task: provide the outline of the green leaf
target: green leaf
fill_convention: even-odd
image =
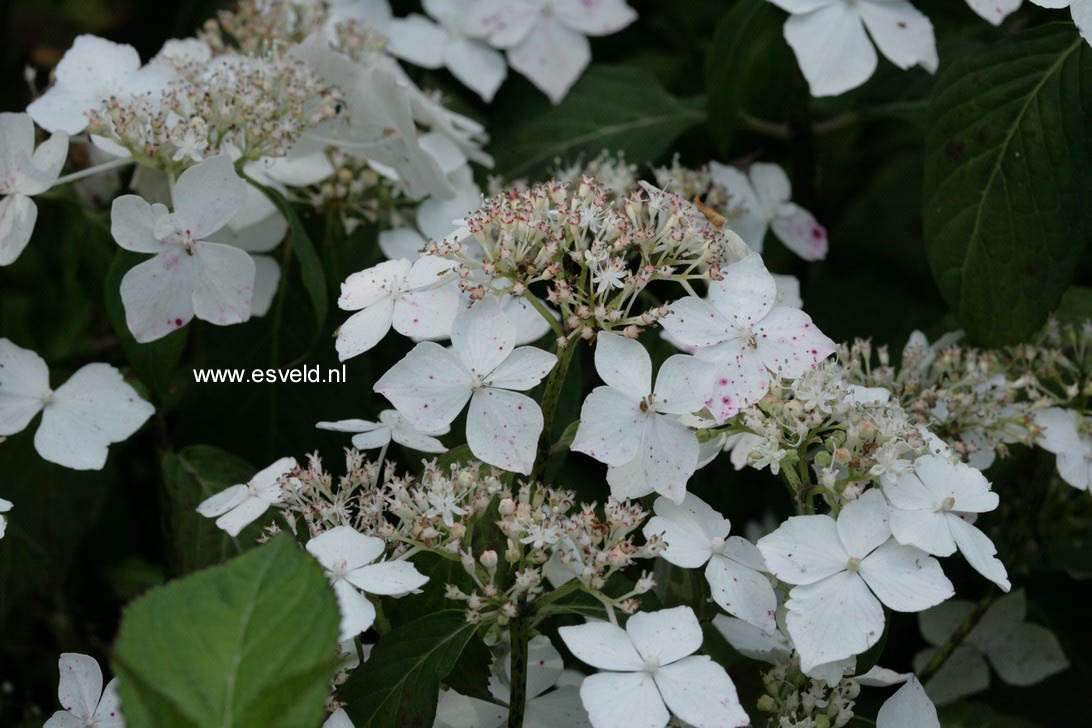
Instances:
[[[704,119],[704,115],[695,102],[685,103],[665,92],[649,73],[635,68],[593,65],[585,73],[561,103],[555,106],[534,102],[520,109],[517,122],[498,127],[492,147],[498,170],[509,178],[534,177],[546,171],[557,159],[574,160],[579,156],[593,157],[603,149],[624,152],[628,162],[640,164],[656,160],[666,152],[677,137]]]
[[[1062,323],[1080,325],[1087,321],[1092,319],[1092,288],[1081,286],[1071,286],[1063,294],[1054,316]]]
[[[711,135],[724,156],[732,154],[732,142],[745,113],[771,114],[770,105],[755,97],[761,93],[767,96],[776,95],[780,106],[785,102],[785,84],[771,79],[770,74],[778,69],[774,63],[777,53],[787,55],[787,46],[781,33],[785,14],[767,0],[742,0],[731,7],[718,24],[706,57],[705,73],[708,92],[708,121]]]
[[[941,292],[971,336],[983,344],[999,344],[1021,340],[1034,333],[1057,304],[1072,277],[1089,235],[1092,188],[1087,171],[1092,165],[1092,141],[1087,132],[1092,105],[1092,50],[1069,23],[1056,23],[1021,31],[982,51],[959,58],[941,75],[930,102],[924,189],[924,236],[929,262]]]
[[[328,683],[337,668],[338,607],[320,566],[284,532],[267,543],[231,561],[152,590],[126,607],[112,664],[120,679],[120,693],[128,724],[144,726],[219,726],[228,727],[317,726],[322,719]]]
[[[322,263],[308,234],[295,210],[279,191],[272,187],[264,186],[249,179],[249,182],[264,193],[288,221],[291,234],[290,242],[291,250],[300,264],[301,278],[314,308],[317,325],[317,329],[321,330],[326,318],[328,307],[326,279]]]
[[[184,574],[222,561],[241,552],[240,541],[230,536],[215,525],[215,520],[202,516],[196,512],[197,505],[212,495],[234,484],[247,482],[255,472],[255,468],[243,460],[214,447],[195,444],[184,449],[179,453],[164,453],[161,464],[168,505],[166,524],[172,555],[172,566],[175,573]],[[249,543],[257,534],[259,527],[253,525],[242,532],[241,541]]]
[[[394,629],[382,637],[367,662],[356,669],[338,692],[338,698],[347,702],[346,709],[356,728],[432,728],[440,682],[453,670],[466,646],[475,633],[477,625],[467,623],[464,610],[444,610],[426,616]]]
[[[174,375],[187,343],[188,327],[181,328],[160,339],[143,344],[136,341],[129,330],[126,322],[124,308],[120,295],[120,286],[122,278],[133,266],[146,260],[146,256],[119,249],[108,271],[104,283],[105,307],[112,326],[121,341],[127,360],[144,383],[161,402],[174,388]]]

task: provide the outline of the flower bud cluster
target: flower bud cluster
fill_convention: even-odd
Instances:
[[[640,295],[654,282],[666,281],[680,284],[691,293],[690,281],[716,279],[722,266],[741,258],[748,250],[738,237],[712,223],[693,203],[643,182],[621,197],[597,179],[587,176],[565,182],[556,180],[527,187],[514,187],[486,199],[480,208],[466,216],[465,227],[443,240],[429,242],[427,253],[461,262],[462,289],[478,299],[487,293],[523,295],[532,285],[545,283],[545,299],[559,309],[567,338],[592,338],[598,330],[620,329],[632,337],[667,314],[665,305],[637,306]]]
[[[759,698],[757,707],[760,711],[772,714],[768,724],[780,728],[842,728],[854,717],[855,700],[860,692],[860,684],[852,678],[845,678],[832,688],[825,681],[809,678],[801,672],[798,659],[794,656],[793,660],[780,662],[762,675],[762,680],[766,693]]]
[[[89,131],[127,149],[141,163],[176,171],[199,160],[227,151],[245,161],[285,155],[305,130],[337,115],[340,95],[337,90],[320,82],[309,66],[286,55],[272,53],[261,57],[229,53],[210,58],[195,54],[184,57],[164,57],[151,61],[175,76],[159,92],[116,96],[106,100],[102,108],[90,113]]]

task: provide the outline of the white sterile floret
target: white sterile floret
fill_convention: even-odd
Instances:
[[[784,34],[795,55],[814,96],[837,95],[861,85],[871,77],[877,66],[876,46],[896,66],[905,70],[918,64],[931,73],[939,67],[936,44],[931,21],[906,0],[769,0],[791,14],[784,27]]]
[[[290,457],[283,457],[257,473],[246,484],[235,484],[211,496],[197,506],[197,512],[206,517],[218,517],[215,525],[235,537],[246,526],[258,518],[271,506],[282,501],[283,497],[280,480],[283,476],[298,468],[296,460]]]
[[[533,388],[552,369],[558,358],[553,354],[533,347],[515,347],[516,329],[493,296],[488,296],[454,318],[451,330],[452,347],[448,349],[433,342],[421,342],[374,384],[374,391],[384,395],[414,427],[427,432],[450,424],[469,401],[470,405],[466,425],[467,444],[476,458],[502,469],[529,474],[534,462],[537,441],[543,427],[543,416],[538,404],[528,396],[518,393]]]
[[[526,702],[523,723],[524,728],[553,728],[560,725],[569,728],[582,728],[592,726],[581,703],[578,687],[571,685],[558,685],[564,667],[562,658],[545,635],[537,635],[530,640],[527,646]],[[509,655],[493,662],[489,683],[490,694],[501,704],[463,695],[452,690],[441,690],[433,728],[499,728],[507,723],[510,694],[510,675],[511,657]]]
[[[1034,416],[1034,423],[1041,430],[1036,442],[1040,447],[1056,455],[1056,466],[1059,474],[1066,483],[1080,490],[1089,490],[1092,485],[1092,437],[1081,433],[1082,416],[1076,411],[1053,407],[1037,411]]]
[[[791,202],[791,185],[783,169],[776,164],[754,163],[746,174],[735,167],[713,161],[709,164],[711,180],[725,189],[728,195],[727,211],[728,225],[756,252],[761,253],[767,230],[771,228],[777,238],[802,259],[811,261],[824,259],[828,248],[827,231],[810,212]]]
[[[700,450],[696,434],[678,421],[679,416],[701,410],[707,395],[712,374],[709,365],[691,356],[679,354],[668,358],[658,372],[655,388],[652,383],[652,363],[649,354],[638,341],[607,332],[599,332],[597,339],[595,362],[597,372],[606,385],[597,387],[587,397],[582,405],[580,421],[571,449],[588,455],[615,468],[623,468],[635,477],[611,478],[612,495],[620,499],[638,497],[654,491],[681,503],[685,494],[686,483],[697,467]]]
[[[507,0],[479,0],[470,10],[464,21],[463,30],[471,37],[486,39],[494,47],[506,49],[509,66],[525,76],[556,104],[562,100],[592,59],[588,37],[613,34],[636,20],[637,13],[622,0],[603,0],[591,3],[580,0],[528,0],[524,3]]]
[[[834,351],[835,344],[815,326],[808,315],[799,309],[777,303],[777,286],[758,255],[752,255],[724,268],[721,280],[710,281],[707,299],[690,296],[671,303],[669,312],[660,323],[676,343],[693,348],[696,356],[713,364],[715,374],[711,398],[705,403],[719,423],[762,398],[770,387],[770,373],[789,379],[798,378]]]
[[[343,708],[339,708],[330,715],[323,723],[322,728],[355,728],[353,723]],[[355,646],[353,651],[355,654]]]
[[[386,549],[382,539],[362,534],[348,526],[338,526],[309,540],[305,547],[319,562],[325,570],[336,596],[341,614],[340,640],[350,639],[371,627],[376,615],[375,608],[361,592],[379,595],[397,596],[414,591],[427,582],[429,578],[419,573],[411,562],[402,560],[374,562]]]
[[[98,110],[103,102],[113,97],[119,98],[145,96],[153,99],[177,76],[168,64],[152,62],[142,68],[139,55],[132,46],[116,43],[96,36],[84,34],[77,37],[55,68],[54,73],[56,80],[55,84],[27,107],[27,112],[38,125],[51,132],[64,132],[72,136],[87,128],[90,112]]]
[[[6,339],[0,339],[0,436],[8,436],[22,431],[39,411],[43,414],[34,438],[34,447],[44,459],[72,469],[99,470],[105,465],[109,444],[123,441],[135,433],[154,412],[154,407],[142,398],[123,378],[117,369],[105,363],[88,364],[79,369],[62,385],[55,390],[49,387],[49,372],[45,361],[35,352],[19,347]]]
[[[991,664],[1005,684],[1019,686],[1033,685],[1067,668],[1069,663],[1056,636],[1045,627],[1025,621],[1027,612],[1026,595],[1021,588],[996,600],[924,687],[931,699],[939,705],[988,689],[990,681],[989,670]],[[922,634],[931,647],[914,656],[914,669],[920,672],[974,609],[974,603],[964,600],[952,600],[919,614],[918,621]]]
[[[786,628],[800,655],[802,670],[809,671],[813,666],[862,654],[878,641],[884,630],[884,605],[898,612],[917,612],[949,599],[955,592],[936,559],[917,548],[898,544],[891,536],[886,502],[878,490],[872,489],[844,506],[836,520],[827,515],[792,516],[776,530],[758,541],[758,547],[770,572],[784,583],[793,585],[787,604]]]
[[[726,728],[748,725],[749,719],[739,702],[734,684],[723,668],[707,656],[692,654],[701,647],[703,637],[701,628],[690,606],[682,606],[653,612],[638,612],[629,618],[624,629],[606,622],[594,622],[559,628],[559,635],[576,658],[602,671],[584,678],[580,690],[581,699],[594,728],[664,728],[673,714],[680,720],[697,728]]]
[[[104,689],[102,671],[95,659],[87,655],[75,653],[61,653],[58,663],[59,670],[58,699],[63,709],[54,713],[44,724],[43,728],[122,728],[126,725],[121,710],[117,677],[111,679]]]
[[[972,567],[1006,591],[1011,587],[1004,564],[995,557],[996,549],[990,539],[962,515],[993,511],[1000,501],[981,472],[974,467],[935,455],[925,455],[914,460],[912,470],[903,473],[891,482],[884,485],[883,491],[891,505],[890,522],[892,534],[899,543],[911,545],[937,556],[949,556],[958,548]]]
[[[33,122],[27,114],[0,113],[0,265],[9,265],[17,259],[29,241],[37,219],[37,208],[30,196],[45,192],[56,182],[67,155],[69,137],[63,132],[56,133],[36,148]]]
[[[339,359],[343,361],[372,349],[392,327],[401,334],[416,339],[432,339],[448,337],[459,306],[457,280],[453,273],[454,263],[434,256],[422,256],[414,262],[404,259],[387,261],[349,276],[342,285],[338,305],[344,310],[357,310],[338,329],[336,343]]]
[[[654,504],[655,515],[644,527],[643,532],[647,539],[655,534],[661,534],[668,547],[659,554],[668,562],[684,568],[698,568],[704,565],[713,600],[728,613],[745,620],[768,633],[776,630],[774,615],[778,601],[767,576],[761,554],[753,544],[739,536],[729,536],[730,522],[706,503],[693,494],[687,494],[680,505],[664,497],[657,498]]]
[[[125,195],[114,200],[111,212],[111,233],[120,246],[130,251],[155,255],[130,269],[122,279],[120,290],[128,327],[137,341],[144,343],[160,338],[182,327],[195,316],[216,325],[227,325],[245,321],[250,317],[256,270],[254,261],[247,252],[237,247],[209,241],[210,236],[229,222],[246,202],[248,185],[236,174],[230,156],[223,154],[199,163],[180,174],[174,188],[174,213],[159,203],[150,204],[138,195]]]
[[[967,4],[981,17],[994,25],[1000,25],[1005,18],[1020,7],[1022,0],[967,0]]]
[[[356,419],[317,423],[316,427],[320,429],[353,433],[352,443],[355,448],[363,450],[368,449],[385,448],[391,440],[404,446],[418,451],[436,453],[446,452],[448,447],[431,435],[445,435],[450,429],[447,424],[427,433],[422,433],[395,410],[387,409],[380,412],[378,422]]]
[[[7,518],[4,514],[8,513],[13,507],[13,503],[3,498],[0,498],[0,538],[3,538],[6,532]]]
[[[489,103],[507,74],[507,65],[502,54],[479,40],[469,37],[463,28],[463,23],[477,0],[424,0],[423,8],[432,19],[415,13],[391,20],[383,30],[389,41],[387,48],[388,52],[415,65],[434,69],[446,66],[457,79]]]
[[[915,676],[910,676],[902,687],[898,690],[881,706],[876,719],[876,728],[940,728],[941,725],[935,707],[926,694],[921,684]]]

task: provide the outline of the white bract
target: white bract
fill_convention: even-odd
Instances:
[[[740,705],[733,682],[723,668],[705,655],[693,655],[701,646],[703,637],[700,625],[690,607],[682,606],[653,612],[638,612],[629,618],[624,629],[606,622],[589,622],[584,625],[559,627],[559,635],[576,658],[602,671],[584,678],[579,694],[594,728],[664,728],[673,713],[681,721],[698,728],[717,728],[749,725],[749,719]]]
[[[774,611],[777,607],[777,598],[769,580],[764,574],[765,568],[761,555],[755,546],[742,537],[729,535],[731,522],[694,494],[687,494],[680,505],[664,497],[657,498],[654,504],[655,516],[645,524],[643,531],[646,538],[661,533],[668,547],[659,555],[674,565],[686,568],[698,568],[705,565],[705,573],[714,601],[728,613],[745,620],[767,632],[775,631]]]
[[[705,404],[719,423],[762,398],[769,389],[771,374],[790,379],[798,378],[834,351],[834,343],[815,326],[808,315],[799,309],[777,303],[776,283],[758,255],[752,255],[724,268],[721,280],[710,281],[707,299],[690,296],[671,303],[670,312],[660,323],[671,337],[682,346],[693,347],[696,357],[713,363],[714,373],[712,394]]]
[[[637,13],[622,0],[601,0],[594,2],[578,0],[479,0],[470,10],[463,24],[464,31],[471,37],[486,39],[494,47],[506,49],[509,65],[525,76],[556,104],[564,98],[591,60],[590,45],[587,36],[609,35],[622,29],[637,18]]]
[[[596,371],[607,386],[595,387],[582,404],[579,426],[571,447],[613,467],[627,467],[626,472],[634,471],[636,478],[612,479],[612,494],[619,499],[638,497],[654,490],[680,503],[685,495],[686,482],[698,467],[699,445],[695,433],[679,422],[679,417],[703,408],[712,372],[706,363],[687,355],[673,355],[662,364],[653,388],[651,358],[640,342],[607,332],[599,332],[595,355]]]
[[[761,253],[767,230],[771,228],[776,236],[791,250],[803,259],[813,261],[825,258],[828,247],[827,233],[810,212],[791,202],[791,185],[783,169],[776,164],[754,163],[746,174],[735,167],[714,161],[709,164],[711,179],[728,192],[728,225],[756,252]]]
[[[902,687],[893,694],[880,708],[876,721],[877,728],[940,728],[941,725],[935,707],[926,694],[921,684],[915,676],[910,676]]]
[[[993,666],[1004,683],[1016,686],[1033,685],[1067,668],[1069,664],[1056,636],[1043,626],[1026,622],[1026,594],[1021,588],[996,600],[924,687],[929,697],[939,705],[988,689],[990,680],[989,665]],[[952,600],[919,614],[918,621],[922,634],[932,647],[918,653],[914,659],[915,670],[920,672],[974,609],[974,603],[964,600]]]
[[[1035,442],[1041,447],[1056,455],[1056,466],[1059,474],[1064,481],[1077,489],[1088,491],[1092,485],[1092,437],[1081,432],[1082,417],[1078,412],[1059,408],[1047,408],[1035,413],[1035,425],[1042,429]]]
[[[89,113],[99,108],[104,101],[112,97],[147,95],[154,98],[176,75],[166,63],[150,63],[142,68],[139,55],[132,46],[116,43],[96,36],[84,34],[77,37],[55,68],[54,74],[56,79],[54,85],[27,107],[27,112],[38,125],[51,132],[64,132],[73,136],[87,127]]]
[[[34,126],[30,117],[26,114],[0,113],[0,265],[9,265],[17,259],[29,241],[37,218],[37,206],[29,197],[49,190],[57,179],[67,156],[68,136],[62,132],[56,133],[36,148]]]
[[[248,184],[236,174],[230,157],[222,153],[185,170],[174,185],[174,213],[159,203],[150,204],[137,195],[125,195],[114,200],[111,212],[111,233],[120,246],[130,251],[155,255],[127,271],[121,282],[120,290],[128,327],[137,341],[144,343],[160,338],[182,327],[195,316],[218,326],[239,323],[250,318],[256,270],[254,260],[242,248],[209,241],[209,237],[229,222],[246,202]]]
[[[784,583],[794,585],[787,601],[786,627],[800,655],[802,670],[809,671],[813,666],[861,654],[878,641],[885,625],[882,604],[901,612],[915,612],[940,603],[955,593],[936,559],[917,548],[898,544],[891,536],[886,503],[878,490],[871,490],[845,506],[836,520],[827,515],[792,516],[776,530],[758,541],[758,547],[770,572]]]
[[[434,339],[448,336],[460,303],[455,278],[451,275],[454,263],[431,256],[422,256],[414,262],[403,259],[387,261],[349,276],[342,284],[338,304],[341,309],[358,311],[338,328],[336,343],[339,359],[343,361],[367,351],[376,345],[392,327],[401,334],[416,339]]]
[[[109,444],[123,441],[135,433],[154,412],[154,407],[142,398],[123,378],[117,369],[105,363],[88,364],[79,369],[62,385],[55,390],[50,389],[47,363],[37,354],[0,337],[0,436],[9,436],[24,430],[39,411],[43,414],[34,438],[34,447],[44,459],[72,469],[99,470],[105,465]]]
[[[418,572],[412,563],[402,560],[374,562],[386,549],[382,539],[362,534],[347,526],[338,526],[311,539],[306,545],[307,551],[313,555],[325,569],[337,599],[341,615],[339,640],[351,639],[371,627],[376,615],[375,608],[362,593],[397,596],[411,592],[427,582],[428,578]]]
[[[232,536],[236,536],[246,526],[258,518],[271,506],[282,501],[283,495],[280,484],[280,479],[298,467],[296,459],[284,456],[257,473],[245,484],[235,484],[211,496],[198,505],[197,512],[206,517],[218,517],[215,524]]]
[[[906,0],[769,0],[774,4],[792,14],[784,26],[784,34],[795,55],[814,96],[828,96],[837,95],[861,85],[871,77],[877,66],[876,46],[896,66],[905,70],[918,64],[931,73],[939,67],[936,44],[931,21]]]
[[[564,667],[562,658],[545,635],[536,635],[527,644],[526,702],[523,723],[524,728],[553,728],[557,726],[580,728],[591,725],[581,704],[579,690],[574,686],[557,686]],[[504,659],[493,662],[489,683],[490,694],[503,705],[460,694],[452,690],[443,690],[440,695],[433,728],[499,728],[507,723],[508,715],[507,704],[510,698],[510,676],[511,658],[509,654]]]
[[[507,75],[507,65],[502,54],[482,42],[467,35],[461,24],[477,0],[424,0],[423,8],[436,22],[415,12],[403,18],[393,19],[383,30],[389,40],[388,51],[394,55],[416,65],[434,69],[446,66],[457,79],[478,94],[484,101],[489,102]]]
[[[476,458],[502,469],[529,474],[534,461],[537,441],[543,426],[543,416],[538,404],[529,397],[517,392],[533,388],[556,364],[556,355],[533,347],[514,347],[517,334],[514,324],[503,314],[495,297],[489,296],[457,316],[452,326],[450,350],[432,342],[421,342],[375,383],[374,390],[384,395],[413,426],[425,432],[450,424],[469,400],[470,404],[466,425],[467,444]]]
[[[104,689],[102,671],[95,659],[86,655],[75,653],[61,653],[58,663],[59,670],[58,699],[63,709],[54,713],[45,723],[43,728],[124,728],[125,722],[120,709],[120,700],[117,690],[118,678],[111,679]]]
[[[449,430],[447,424],[429,433],[422,433],[395,410],[387,409],[380,412],[378,423],[360,419],[352,419],[333,422],[320,422],[315,426],[321,429],[354,433],[352,443],[355,448],[363,450],[387,447],[391,440],[412,449],[424,452],[439,453],[446,452],[447,448],[438,440],[430,435],[445,435]]]
[[[964,518],[962,514],[976,514],[994,510],[1000,502],[997,494],[991,491],[989,483],[978,469],[962,463],[955,463],[943,456],[925,455],[914,460],[912,471],[904,472],[891,482],[884,485],[883,491],[891,505],[890,522],[892,534],[899,543],[914,546],[936,556],[949,556],[958,548],[973,568],[1007,592],[1011,587],[1004,564],[995,557],[996,549],[987,536]]]

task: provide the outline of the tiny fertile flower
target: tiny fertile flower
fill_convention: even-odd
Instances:
[[[729,537],[730,522],[706,503],[693,494],[687,494],[680,505],[664,497],[657,498],[654,505],[655,516],[642,529],[646,538],[661,532],[668,547],[659,555],[670,563],[685,568],[696,568],[706,565],[705,573],[714,601],[728,613],[745,620],[767,632],[775,632],[774,612],[777,607],[777,598],[767,577],[761,555],[755,546],[742,537],[736,536]]]
[[[384,395],[413,426],[427,432],[450,424],[469,400],[470,405],[466,426],[467,443],[474,456],[491,465],[528,475],[534,462],[536,443],[543,426],[542,411],[534,400],[517,392],[532,388],[552,369],[557,359],[554,354],[532,347],[515,347],[517,329],[502,311],[495,297],[488,296],[457,316],[452,325],[450,350],[432,342],[421,342],[375,383],[374,390]]]
[[[0,265],[8,265],[16,260],[30,239],[37,217],[37,207],[30,197],[48,190],[57,179],[67,155],[69,137],[61,131],[34,149],[34,124],[27,114],[0,113]]]
[[[651,358],[640,342],[607,332],[599,332],[597,339],[595,362],[597,372],[606,385],[597,387],[583,402],[579,424],[571,449],[588,455],[613,467],[632,465],[641,474],[637,481],[642,492],[617,492],[623,488],[611,487],[616,498],[637,497],[653,490],[679,502],[683,500],[687,481],[698,467],[699,445],[696,435],[677,418],[703,408],[712,372],[707,364],[693,357],[679,354],[668,358],[661,367],[653,389]]]
[[[1092,437],[1080,433],[1081,416],[1078,412],[1059,408],[1049,408],[1038,411],[1034,416],[1035,423],[1041,430],[1036,442],[1040,447],[1056,455],[1056,466],[1059,474],[1064,481],[1080,490],[1088,490],[1092,485]]]
[[[135,252],[153,254],[152,258],[132,267],[121,280],[121,294],[128,327],[138,342],[145,343],[162,337],[186,324],[194,316],[218,325],[238,323],[250,318],[256,264],[247,252],[237,247],[208,241],[209,237],[230,221],[247,200],[247,183],[236,174],[230,156],[223,154],[208,159],[182,172],[174,188],[174,212],[170,213],[163,204],[150,204],[138,195],[125,195],[114,200],[111,212],[111,233],[121,247]]]
[[[596,2],[581,0],[531,0],[519,3],[508,0],[479,0],[470,10],[465,19],[463,27],[468,36],[487,39],[494,47],[506,49],[509,64],[526,77],[556,104],[562,100],[591,60],[590,44],[586,36],[600,36],[615,33],[634,21],[638,14],[622,0],[600,0]]]
[[[352,443],[355,448],[362,450],[386,447],[392,439],[403,446],[423,452],[440,453],[448,451],[441,441],[429,435],[442,435],[450,431],[447,425],[426,434],[419,431],[394,409],[386,409],[379,414],[379,422],[357,419],[317,423],[316,427],[320,429],[356,433],[352,438]]]
[[[124,728],[125,722],[120,709],[120,699],[117,691],[118,681],[115,676],[103,689],[103,678],[101,668],[93,657],[76,653],[62,653],[58,661],[59,671],[58,698],[63,710],[55,712],[45,723],[43,728]]]
[[[966,513],[980,513],[994,510],[1000,501],[980,471],[971,466],[936,455],[925,455],[914,460],[912,471],[905,472],[892,482],[884,485],[883,491],[891,505],[890,522],[892,534],[899,543],[914,546],[936,556],[949,556],[958,548],[973,568],[1007,592],[1011,587],[1004,564],[995,558],[996,549],[988,537],[960,515]]]
[[[1025,621],[1027,608],[1025,591],[1019,589],[994,601],[949,658],[926,684],[925,689],[931,699],[939,705],[988,689],[990,681],[989,665],[993,666],[1004,683],[1016,686],[1031,686],[1070,666],[1057,637],[1044,626]],[[924,637],[932,647],[918,653],[914,659],[915,671],[920,672],[974,609],[974,603],[964,600],[951,600],[918,615],[918,623]]]
[[[728,224],[755,251],[761,253],[767,230],[771,228],[776,236],[791,250],[803,259],[811,261],[825,258],[828,246],[826,229],[805,209],[791,202],[791,185],[783,169],[776,164],[754,163],[746,175],[736,168],[713,161],[709,166],[712,180],[728,193]]]
[[[218,517],[215,525],[235,537],[246,526],[258,518],[272,505],[280,502],[283,498],[280,482],[281,477],[298,468],[296,460],[290,457],[283,457],[257,473],[245,484],[235,484],[211,496],[198,505],[197,512],[206,517]]]
[[[371,627],[376,615],[374,607],[361,592],[379,595],[399,595],[411,592],[427,582],[428,578],[418,572],[412,563],[402,560],[374,562],[386,549],[382,539],[362,534],[347,526],[338,526],[311,539],[306,545],[306,550],[316,558],[326,571],[336,596],[341,614],[340,640],[350,639]]]
[[[88,364],[78,370],[56,390],[50,389],[48,368],[44,360],[34,352],[17,346],[8,340],[0,338],[0,438],[23,431],[38,412],[42,412],[42,419],[34,438],[34,447],[44,459],[72,469],[99,470],[105,465],[109,445],[126,439],[139,429],[154,412],[154,406],[141,398],[114,367],[103,363]]]
[[[501,54],[481,41],[468,37],[462,27],[462,19],[466,17],[477,0],[424,0],[423,9],[438,22],[414,13],[391,21],[383,31],[390,41],[386,49],[394,55],[416,65],[433,69],[446,66],[457,79],[478,94],[484,101],[489,102],[507,75],[507,65]]]
[[[815,326],[808,315],[799,309],[777,303],[777,286],[758,255],[752,255],[724,268],[722,280],[711,280],[707,299],[690,296],[670,304],[671,312],[661,320],[662,326],[678,345],[695,348],[695,356],[712,363],[715,372],[712,396],[705,404],[719,423],[762,398],[769,389],[770,373],[790,379],[798,378],[835,350],[834,343]]]
[[[919,64],[932,74],[938,67],[936,44],[931,21],[906,0],[769,0],[791,14],[784,27],[784,34],[795,55],[814,96],[828,96],[837,95],[859,86],[870,78],[877,66],[876,46],[896,66],[905,70]]]
[[[358,311],[340,326],[337,333],[336,348],[342,361],[369,350],[383,338],[392,326],[401,334],[417,339],[434,339],[448,336],[459,304],[458,292],[455,279],[451,275],[454,263],[432,256],[422,256],[414,262],[404,259],[387,261],[349,276],[342,285],[338,304],[341,309]]]
[[[702,630],[690,606],[682,606],[653,612],[639,612],[630,617],[624,629],[606,622],[589,622],[582,625],[559,627],[559,634],[573,655],[582,661],[603,671],[584,678],[580,690],[581,699],[594,728],[664,728],[670,719],[669,709],[682,722],[701,728],[717,728],[749,725],[749,719],[739,702],[734,684],[723,668],[705,655],[692,655],[702,645]]]
[[[84,34],[77,37],[55,68],[55,84],[27,107],[27,112],[38,125],[51,132],[64,132],[70,135],[78,134],[87,127],[89,113],[99,108],[104,101],[113,97],[134,96],[140,94],[153,95],[162,90],[176,75],[167,63],[150,63],[142,69],[139,54],[132,46],[116,43],[96,36]]]
[[[885,618],[881,603],[899,612],[915,612],[935,605],[954,595],[954,589],[936,559],[917,548],[898,544],[891,536],[886,503],[878,490],[871,490],[844,506],[836,521],[828,515],[792,516],[776,530],[758,541],[758,547],[769,570],[782,582],[794,585],[788,596],[786,627],[800,655],[802,669],[807,673],[813,666],[861,654],[878,641],[883,632]]]

